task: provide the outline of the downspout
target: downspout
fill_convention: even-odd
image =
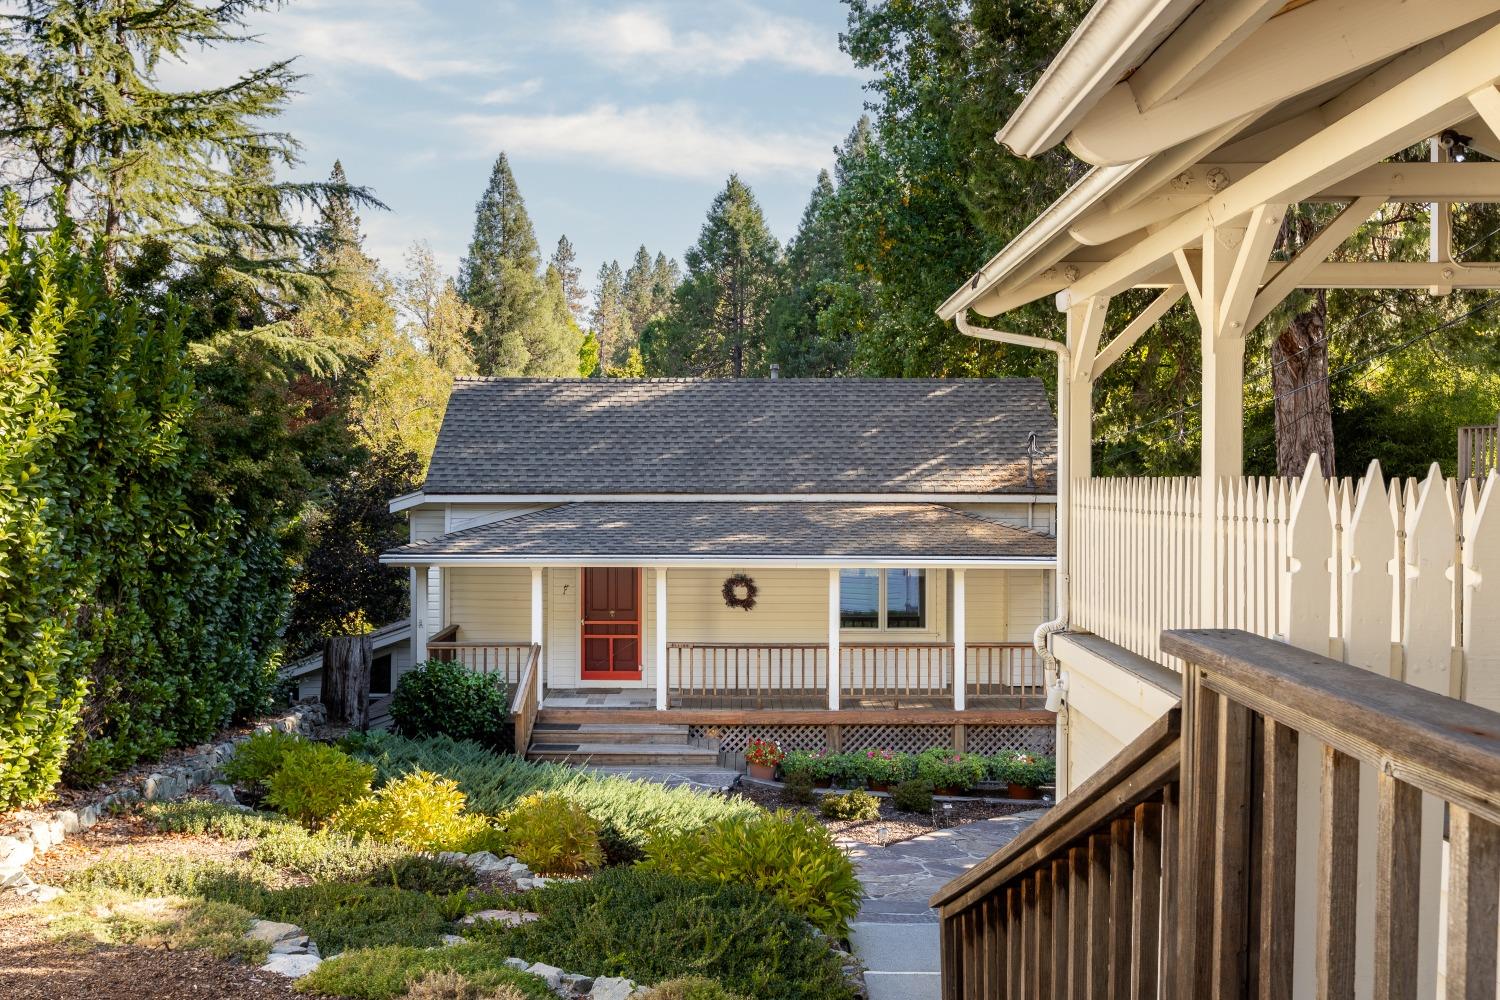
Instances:
[[[1050,647],[1050,636],[1067,629],[1069,622],[1068,593],[1069,589],[1068,514],[1070,474],[1067,443],[1070,429],[1070,352],[1065,344],[1043,338],[976,326],[967,319],[967,309],[954,315],[955,326],[964,334],[975,338],[1054,352],[1057,358],[1057,399],[1058,419],[1056,540],[1057,544],[1056,567],[1054,584],[1056,617],[1038,626],[1034,633],[1033,644],[1043,662],[1048,691],[1047,709],[1057,713],[1058,724],[1056,768],[1060,785],[1066,789],[1068,778],[1068,716],[1066,705],[1067,678],[1060,673],[1058,661]]]

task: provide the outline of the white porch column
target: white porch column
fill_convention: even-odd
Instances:
[[[1096,296],[1069,306],[1066,312],[1066,334],[1069,351],[1066,436],[1059,440],[1059,449],[1066,453],[1068,474],[1072,478],[1086,479],[1092,476],[1091,452],[1093,429],[1092,393],[1094,385],[1092,367],[1101,337],[1110,300],[1108,296]]]
[[[429,635],[428,620],[427,568],[413,568],[410,572],[409,590],[411,618],[413,663],[421,663],[427,659],[427,644]]]
[[[655,570],[655,657],[656,709],[667,710],[668,704],[667,627],[668,623],[667,600],[667,569],[660,567]]]
[[[840,707],[840,624],[841,616],[840,583],[841,578],[839,568],[829,569],[828,677],[828,704],[830,710],[837,711]]]
[[[543,567],[531,567],[531,642],[534,646],[543,644],[545,632],[544,623],[544,604]]]
[[[963,711],[966,707],[966,680],[967,676],[966,635],[966,592],[965,569],[953,569],[953,632],[952,637],[954,661],[953,676],[953,698],[955,711]]]

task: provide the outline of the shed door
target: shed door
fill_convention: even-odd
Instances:
[[[583,568],[583,600],[581,679],[587,680],[621,681],[641,679],[641,630],[640,569],[625,567]]]

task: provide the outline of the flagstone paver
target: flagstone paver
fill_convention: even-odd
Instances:
[[[937,889],[1005,845],[1044,813],[1042,808],[945,829],[886,847],[845,841],[842,845],[853,861],[866,894],[859,915],[850,927],[854,950],[865,965],[870,1000],[936,1000],[940,995],[938,920],[926,902]]]

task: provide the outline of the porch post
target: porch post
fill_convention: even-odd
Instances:
[[[531,567],[531,644],[540,646],[544,641],[543,571],[542,567]]]
[[[667,615],[667,569],[658,566],[655,570],[655,621],[656,709],[665,711],[668,707]]]
[[[830,710],[837,711],[840,707],[840,624],[841,614],[840,591],[840,569],[834,568],[829,570],[828,670],[828,705]]]
[[[959,568],[953,570],[953,627],[952,640],[954,661],[953,670],[953,703],[955,711],[963,711],[966,707],[966,595],[965,569]]]

